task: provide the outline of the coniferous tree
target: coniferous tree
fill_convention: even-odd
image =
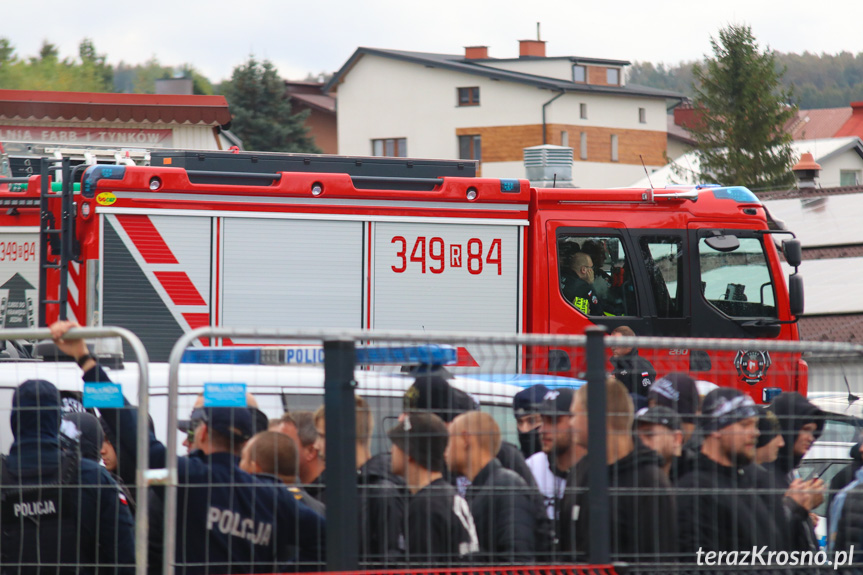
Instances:
[[[797,109],[791,105],[791,91],[782,86],[781,79],[784,70],[778,69],[774,53],[770,49],[761,52],[749,26],[732,25],[719,31],[719,39],[711,39],[713,54],[704,64],[695,66],[694,104],[698,114],[698,121],[690,127],[696,142],[696,152],[700,159],[702,179],[728,185],[744,185],[757,190],[786,186],[793,182],[791,136],[783,129]]]
[[[267,151],[320,153],[312,138],[308,136],[305,124],[308,112],[292,113],[291,104],[287,97],[284,82],[278,75],[272,63],[266,60],[259,62],[251,56],[248,61],[234,69],[231,80],[222,84],[222,90],[228,101],[233,117],[231,131],[241,138],[246,149]]]

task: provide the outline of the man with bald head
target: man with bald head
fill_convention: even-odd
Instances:
[[[594,270],[591,256],[583,252],[575,252],[570,261],[570,273],[563,275],[561,288],[564,298],[577,309],[586,315],[595,316],[604,316],[604,310],[601,302],[594,288]]]
[[[543,513],[538,497],[532,497],[536,489],[531,487],[515,472],[505,469],[496,458],[501,442],[500,429],[491,415],[480,411],[471,411],[456,417],[449,428],[449,441],[445,455],[448,466],[455,473],[465,475],[471,482],[466,495],[475,523],[480,546],[480,554],[477,559],[482,562],[513,563],[534,562],[536,555],[536,521]]]

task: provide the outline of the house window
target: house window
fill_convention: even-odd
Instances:
[[[580,132],[580,160],[587,160],[588,156],[587,139],[587,132]]]
[[[462,136],[458,136],[459,150],[459,159],[465,159],[481,161],[481,135],[464,135]]]
[[[644,108],[639,108],[638,111],[639,123],[644,124],[646,123],[646,109]]]
[[[618,135],[611,135],[611,161],[616,162],[619,160],[618,149]]]
[[[840,170],[840,186],[856,186],[861,184],[861,170]]]
[[[564,130],[560,132],[560,145],[566,147],[570,146],[569,145],[569,136],[568,131]]]
[[[390,138],[386,139],[372,139],[372,156],[378,156],[401,157],[407,157],[407,153],[406,138]]]
[[[587,113],[587,104],[585,103],[580,103],[579,107],[580,111],[580,119],[586,119],[588,118]]]
[[[620,85],[620,70],[616,68],[607,68],[606,70],[607,80],[607,84],[612,85]]]
[[[578,83],[586,83],[586,67],[582,65],[573,65],[573,82]]]
[[[458,106],[477,106],[480,104],[479,87],[468,87],[464,88],[458,88]]]

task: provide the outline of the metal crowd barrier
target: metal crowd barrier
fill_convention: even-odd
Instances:
[[[149,528],[147,508],[148,488],[145,473],[148,467],[148,422],[146,417],[138,418],[137,439],[137,457],[138,465],[136,474],[135,491],[138,510],[135,516],[135,570],[137,575],[147,575],[147,540]],[[67,334],[65,339],[85,339],[122,338],[129,346],[134,353],[137,364],[138,382],[138,404],[143,413],[147,413],[149,404],[149,363],[147,351],[137,336],[128,330],[118,327],[84,327],[71,329]],[[51,339],[50,329],[10,329],[0,330],[0,341],[19,340],[40,340]],[[34,363],[17,363],[9,361],[0,362],[0,366],[30,366]],[[3,566],[11,569],[13,566]]]

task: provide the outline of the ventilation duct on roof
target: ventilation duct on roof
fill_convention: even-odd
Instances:
[[[568,147],[551,145],[541,145],[524,148],[524,162],[527,180],[530,180],[532,186],[539,187],[572,187],[573,148]]]

